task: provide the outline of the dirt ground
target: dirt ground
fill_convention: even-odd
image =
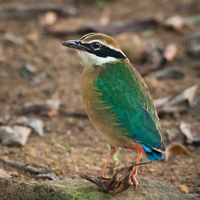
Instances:
[[[38,18],[29,20],[0,20],[0,49],[6,57],[6,61],[0,64],[0,117],[7,115],[14,115],[15,112],[23,107],[24,103],[31,101],[44,100],[52,98],[60,99],[62,107],[72,111],[84,108],[81,95],[80,83],[83,67],[83,63],[75,51],[61,47],[61,43],[63,39],[79,39],[82,35],[76,34],[58,38],[45,34],[40,23],[40,15]],[[96,175],[99,174],[109,154],[108,146],[105,140],[101,138],[88,119],[75,118],[58,115],[51,117],[45,116],[41,114],[31,114],[30,116],[41,119],[45,124],[44,136],[40,137],[32,133],[24,147],[9,147],[0,145],[0,157],[30,165],[37,168],[52,168],[58,177],[79,178],[80,173],[92,174]],[[98,20],[102,13],[105,6],[111,10],[110,17],[110,21],[120,20],[133,18],[137,19],[150,17],[154,18],[165,19],[175,15],[179,15],[183,17],[188,17],[194,14],[193,12],[183,8],[180,6],[191,2],[191,0],[164,0],[160,1],[154,0],[126,0],[122,1],[116,0],[105,1],[103,6],[95,6],[95,1],[84,1],[69,1],[69,5],[75,6],[78,11],[77,17]],[[179,66],[183,68],[187,71],[185,78],[181,79],[176,79],[158,80],[145,76],[148,85],[153,98],[155,99],[178,94],[187,88],[200,83],[200,77],[198,73],[191,68],[191,63],[198,61],[191,58],[184,53],[184,42],[186,37],[192,32],[200,29],[200,23],[189,27],[185,27],[181,33],[163,29],[152,30],[149,39],[156,38],[162,40],[164,47],[170,43],[176,43],[179,47],[179,53],[173,61],[167,64],[167,66]],[[200,198],[200,146],[196,145],[186,145],[189,155],[180,154],[174,155],[167,161],[158,161],[151,164],[139,167],[138,174],[154,179],[158,179],[176,187],[180,185],[184,185],[188,187],[190,194],[197,194]],[[200,110],[194,109],[188,112],[182,114],[176,113],[171,115],[165,114],[160,121],[163,132],[163,141],[166,147],[169,143],[166,131],[176,126],[183,120],[187,122],[200,122]],[[37,69],[37,73],[41,80],[40,84],[32,86],[20,75],[19,70],[24,63],[30,63]],[[36,180],[33,176],[28,173],[21,171],[0,162],[0,169],[4,169],[12,175],[14,179],[18,180],[27,181]],[[130,164],[136,159],[137,151],[122,149],[119,156],[119,160],[116,169],[123,165]],[[8,44],[4,42],[4,36],[9,33],[27,41],[25,45]],[[114,160],[109,165],[106,175],[113,175]],[[62,142],[66,144],[72,149],[69,150],[59,144]],[[36,36],[33,42],[28,40],[31,34]],[[147,162],[146,157],[142,155],[141,162]],[[139,32],[140,38],[145,39],[143,34]],[[52,143],[52,136],[55,131],[56,135]],[[6,3],[0,3],[1,6]]]

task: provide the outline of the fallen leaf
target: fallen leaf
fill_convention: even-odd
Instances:
[[[135,165],[134,163],[130,166],[128,166],[121,169],[117,172],[116,172],[112,178],[102,177],[94,177],[96,176],[90,177],[86,175],[81,175],[81,178],[85,179],[93,183],[99,187],[104,191],[112,195],[114,195],[123,191],[127,189],[134,184],[131,175],[133,171]],[[141,163],[137,165],[149,164],[152,162],[148,163]]]
[[[170,143],[175,142],[180,144],[184,143],[185,139],[184,135],[182,133],[178,127],[176,127],[166,130],[168,138]]]
[[[157,109],[158,111],[161,107],[162,109],[162,105],[163,107],[170,99],[170,97],[166,97],[162,98],[153,100],[153,102],[155,106]]]
[[[11,176],[4,170],[0,169],[0,177],[3,178],[10,178]]]
[[[168,146],[167,146],[165,154],[165,160],[168,161],[170,156],[175,153],[178,154],[184,154],[189,155],[189,154],[184,146],[178,143],[174,143],[176,142],[172,143]]]
[[[182,17],[177,15],[169,18],[165,21],[165,25],[170,28],[172,28],[177,31],[179,32],[182,31],[183,27],[185,27],[187,24],[186,20]]]
[[[195,107],[196,105],[196,103],[194,101],[195,96],[197,92],[198,86],[199,85],[195,85],[189,88],[188,88],[174,98],[172,99],[168,102],[162,107],[162,111],[168,113],[180,112],[185,111],[190,107]]]
[[[200,123],[194,123],[188,124],[190,123],[181,122],[180,127],[180,128],[182,132],[186,137],[187,138],[186,142],[190,144],[194,142],[200,142]]]
[[[95,184],[101,188],[104,191],[112,195],[114,195],[127,189],[131,186],[133,185],[132,179],[131,178],[131,174],[133,170],[134,166],[128,166],[130,167],[126,167],[118,171],[112,178],[96,177],[90,177],[86,175],[81,175],[81,178],[85,179]]]

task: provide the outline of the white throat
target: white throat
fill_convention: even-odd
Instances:
[[[86,65],[90,65],[94,66],[97,65],[101,65],[105,63],[117,60],[116,58],[112,57],[109,56],[104,58],[105,57],[100,57],[88,52],[82,51],[78,51],[78,53],[82,59],[83,61]]]

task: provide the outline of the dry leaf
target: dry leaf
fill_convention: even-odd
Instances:
[[[195,105],[194,99],[198,88],[198,85],[195,85],[185,90],[180,94],[168,102],[162,107],[162,111],[167,113],[180,112],[185,111],[189,108],[187,107],[194,107]]]
[[[185,137],[180,130],[179,127],[173,127],[173,128],[166,130],[169,141],[171,144],[172,142],[181,143],[181,144],[185,141]]]
[[[153,100],[153,102],[157,109],[158,109],[165,105],[170,99],[170,97],[166,97],[162,98]]]
[[[133,166],[125,167],[118,171],[112,178],[96,177],[90,177],[86,175],[81,175],[81,178],[85,179],[95,184],[101,188],[101,189],[107,193],[114,195],[123,191],[127,189],[131,186],[133,185],[131,174],[134,168],[134,164]]]
[[[184,135],[187,137],[187,141],[185,142],[192,144],[190,143],[196,142],[200,142],[200,123],[192,123],[192,124],[181,122],[180,128]]]
[[[4,170],[0,169],[0,177],[3,178],[10,178],[11,176]]]
[[[184,146],[178,143],[171,143],[166,149],[165,155],[165,159],[166,161],[170,159],[168,158],[173,154],[175,153],[180,154],[185,154],[189,155],[189,154]]]
[[[174,16],[167,19],[165,23],[166,26],[172,28],[177,31],[179,32],[182,31],[183,27],[187,25],[187,23],[185,19],[177,15],[178,16]]]

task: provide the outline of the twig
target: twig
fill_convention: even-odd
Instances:
[[[9,161],[11,160],[0,159],[2,162],[9,165],[23,170],[35,175],[37,175],[41,173],[42,173],[42,172],[32,167],[28,166],[28,164],[25,165],[17,162]]]
[[[69,117],[84,118],[88,118],[87,114],[85,113],[87,112],[75,112],[77,111],[73,112],[70,112],[63,109],[58,110],[60,111],[60,115],[61,114],[64,116]]]

